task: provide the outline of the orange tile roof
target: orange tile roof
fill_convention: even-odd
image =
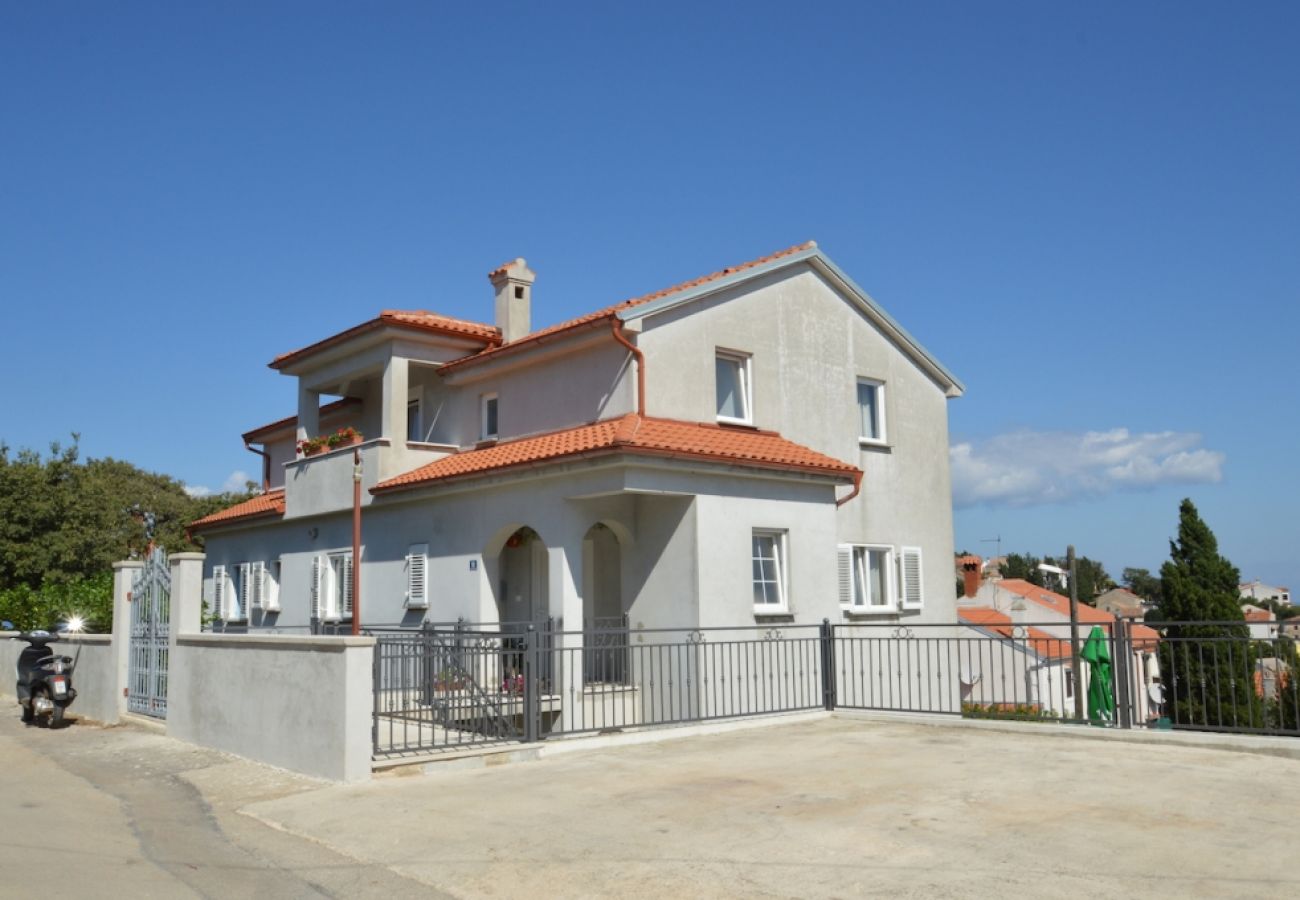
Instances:
[[[1011,620],[1006,614],[987,607],[959,607],[957,612],[960,619],[974,626],[985,628],[1007,638],[1021,638]],[[1029,625],[1022,638],[1041,657],[1054,659],[1071,657],[1070,640],[1054,636],[1040,628]]]
[[[996,583],[998,588],[1007,590],[1068,618],[1070,614],[1070,602],[1068,597],[1020,579],[1002,579]],[[1114,625],[1115,615],[1080,602],[1078,606],[1078,618],[1080,623],[1093,624]],[[1159,633],[1148,626],[1134,622],[1131,632],[1132,638],[1140,645],[1159,640]]]
[[[266,516],[283,516],[285,509],[284,488],[277,488],[238,504],[196,520],[189,526],[191,530]]]
[[[413,330],[475,339],[489,346],[501,343],[501,331],[495,326],[458,319],[422,310],[411,311],[383,310],[379,316],[303,348],[277,356],[268,366],[277,369],[363,333],[386,326],[405,328]]]
[[[790,441],[773,432],[630,415],[454,454],[377,484],[371,491],[379,493],[573,457],[622,453],[646,456],[682,457],[759,468],[818,472],[855,480],[861,472],[853,466]]]
[[[255,442],[257,438],[264,437],[287,427],[295,426],[298,418],[295,414],[255,428],[243,434],[242,438],[246,443]],[[358,398],[345,397],[326,404],[320,408],[320,416],[322,420],[347,407],[361,402]]]
[[[1271,611],[1263,609],[1248,609],[1243,611],[1246,622],[1270,622],[1274,621],[1274,615]]]
[[[1030,648],[1041,657],[1052,659],[1070,658],[1070,640],[1065,637],[1058,637],[1033,626],[1027,627],[1022,636],[1018,635],[1009,615],[1001,613],[986,606],[957,606],[957,618],[976,627],[985,628],[1002,636],[1025,640]]]
[[[533,332],[518,340],[489,348],[477,354],[449,362],[440,368],[440,372],[452,371],[522,349],[560,333],[575,330],[609,319],[621,311],[657,300],[722,279],[731,275],[775,261],[815,247],[815,242],[809,241],[762,257],[730,267],[650,293],[626,300],[594,312]]]

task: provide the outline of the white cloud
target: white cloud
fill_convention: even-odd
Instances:
[[[184,485],[185,492],[192,497],[205,497],[217,493],[242,492],[247,484],[251,479],[247,472],[240,470],[236,470],[227,477],[218,491],[213,491],[210,487],[199,485]]]
[[[252,480],[246,471],[240,470],[235,470],[226,479],[223,483],[221,488],[221,492],[242,492],[248,482]]]
[[[1123,427],[1102,432],[1038,432],[1022,430],[974,442],[957,443],[950,450],[955,506],[962,507],[980,504],[1018,506],[1058,503],[1081,497],[1098,497],[1118,491],[1139,490],[1157,485],[1219,482],[1226,455],[1199,447],[1202,437],[1194,433],[1163,432],[1133,433]]]

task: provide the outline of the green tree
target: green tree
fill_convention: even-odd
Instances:
[[[201,539],[192,539],[185,529],[196,519],[253,496],[250,492],[195,498],[187,494],[182,483],[167,475],[145,471],[127,462],[109,458],[80,461],[77,434],[69,446],[52,443],[48,457],[26,448],[15,453],[0,442],[0,618],[21,628],[48,627],[73,612],[86,617],[101,630],[111,625],[111,562],[142,554],[148,543],[144,513],[152,516],[154,543],[170,551],[201,549]]]
[[[1170,559],[1161,566],[1161,605],[1145,618],[1165,627],[1165,640],[1161,642],[1161,667],[1176,723],[1223,728],[1246,724],[1254,719],[1253,678],[1256,653],[1245,625],[1238,594],[1239,570],[1218,552],[1217,540],[1188,498],[1181,503],[1177,541],[1170,541]]]
[[[1102,563],[1085,556],[1077,556],[1075,561],[1077,585],[1077,595],[1081,603],[1092,605],[1098,595],[1114,587],[1115,583],[1106,571]],[[1043,562],[1069,571],[1067,560],[1068,553],[1059,557],[1046,557]]]
[[[1161,584],[1159,576],[1154,576],[1148,569],[1127,567],[1122,570],[1121,580],[1124,586],[1133,593],[1154,605],[1158,606],[1161,598]]]
[[[1008,553],[1001,568],[1002,577],[1024,580],[1042,587],[1044,583],[1043,574],[1037,567],[1041,561],[1038,557],[1027,554]]]

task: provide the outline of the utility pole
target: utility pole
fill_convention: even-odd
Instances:
[[[1075,715],[1076,719],[1082,721],[1084,717],[1084,709],[1081,661],[1079,651],[1077,578],[1075,548],[1070,544],[1067,548],[1067,565],[1069,575],[1070,622]]]
[[[354,450],[353,484],[352,559],[352,612],[351,635],[360,635],[361,609],[361,490],[363,471],[359,448]]]

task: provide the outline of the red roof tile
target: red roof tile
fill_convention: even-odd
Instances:
[[[404,328],[423,332],[471,338],[490,346],[501,343],[501,331],[495,326],[453,318],[422,310],[410,311],[384,310],[375,318],[303,348],[276,357],[268,366],[277,369],[363,333],[385,326]]]
[[[790,441],[773,432],[629,415],[541,435],[504,442],[494,446],[457,453],[380,483],[371,490],[378,493],[578,456],[622,453],[646,456],[683,457],[762,468],[820,472],[854,480],[860,471],[853,466]]]
[[[524,348],[562,332],[572,331],[610,318],[623,310],[648,303],[719,280],[734,274],[778,260],[815,247],[815,242],[809,241],[768,255],[663,289],[624,301],[605,308],[531,333],[516,341],[489,348],[477,354],[449,362],[439,369],[443,372],[453,371]]]
[[[1030,626],[1019,634],[1007,615],[987,607],[958,607],[958,617],[969,624],[987,629],[1007,638],[1024,640],[1038,656],[1045,658],[1067,658],[1071,656],[1070,643],[1068,639],[1059,638],[1035,626]]]
[[[1051,610],[1068,618],[1070,613],[1070,602],[1068,597],[1020,579],[1003,579],[997,582],[997,587],[1017,594],[1041,606]],[[1115,615],[1080,602],[1078,606],[1078,618],[1080,623],[1114,625]],[[1131,632],[1133,639],[1140,644],[1159,640],[1159,633],[1148,626],[1134,622]]]
[[[267,516],[283,516],[285,510],[284,489],[278,488],[197,520],[190,525],[190,530],[199,529],[220,524],[229,524],[243,520]]]
[[[255,442],[259,437],[264,437],[285,428],[297,425],[297,416],[293,415],[258,427],[244,433],[241,438],[247,443]],[[322,421],[333,414],[349,406],[361,403],[360,399],[349,397],[345,397],[320,407],[320,417]]]

